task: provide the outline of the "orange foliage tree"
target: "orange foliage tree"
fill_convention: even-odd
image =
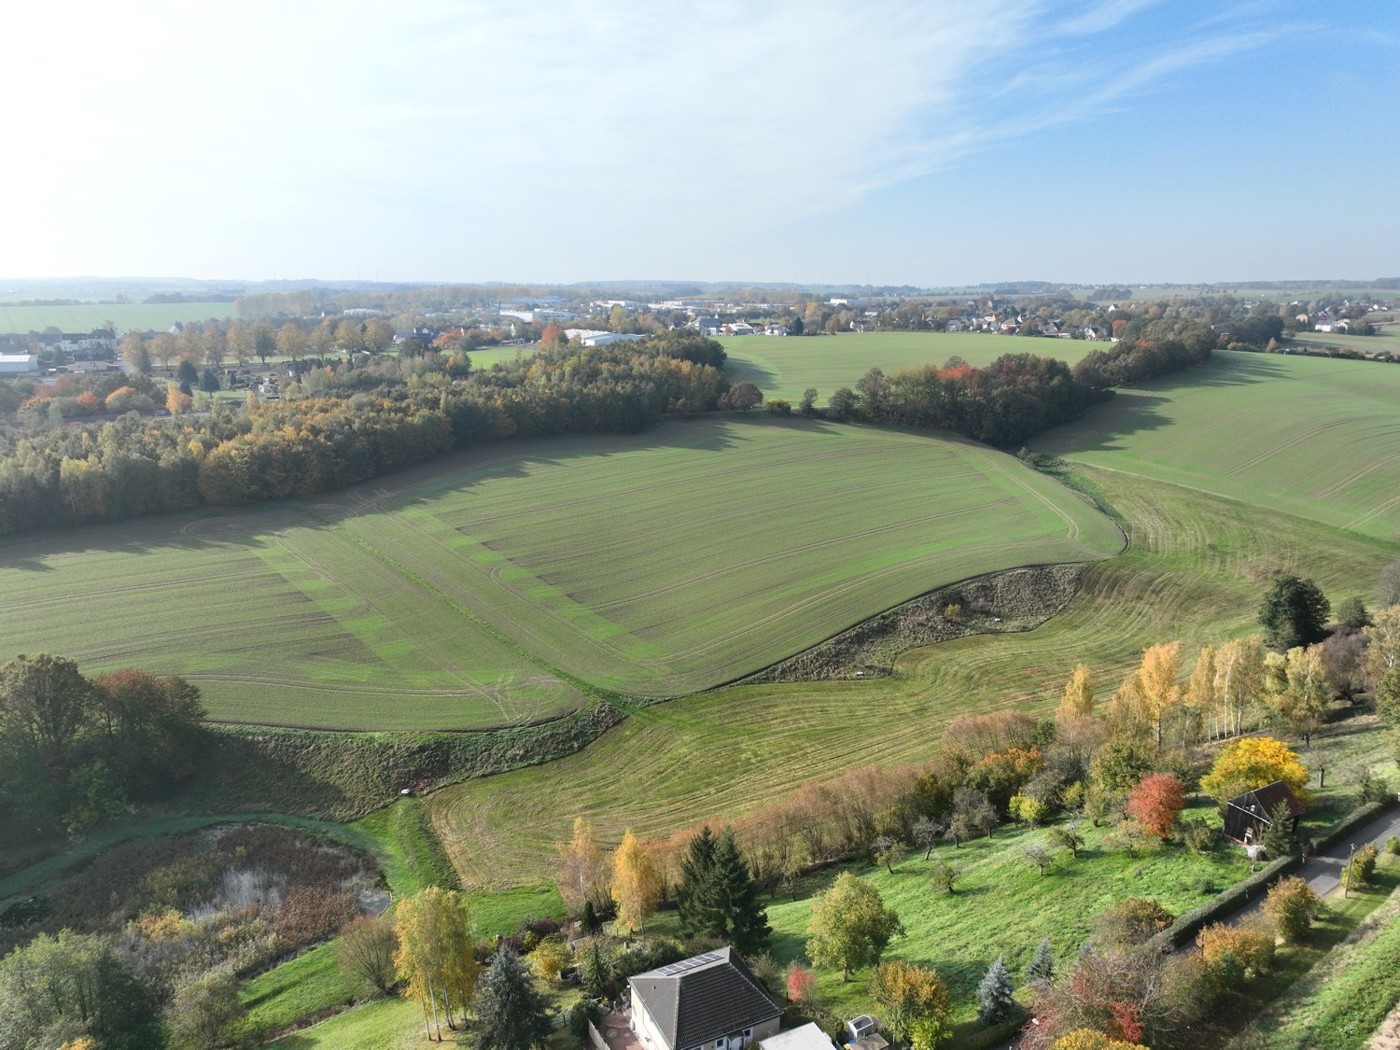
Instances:
[[[1170,836],[1186,803],[1185,785],[1175,775],[1164,773],[1151,773],[1144,777],[1129,793],[1125,807],[1128,816],[1136,820],[1159,838],[1165,840]]]

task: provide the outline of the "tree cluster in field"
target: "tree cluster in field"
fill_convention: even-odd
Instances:
[[[1084,411],[1110,394],[1113,388],[1195,367],[1208,361],[1215,337],[1208,331],[1191,340],[1176,338],[1117,344],[1107,351],[1093,351],[1072,368],[1061,360],[1024,353],[1004,355],[981,369],[952,358],[945,366],[902,370],[887,377],[879,368],[869,369],[853,390],[839,387],[827,400],[826,418],[943,429],[999,447],[1013,447],[1041,432],[1079,417]],[[816,391],[809,391],[801,405],[804,414],[812,414]]]
[[[205,713],[196,688],[180,677],[158,677],[131,668],[86,678],[71,659],[42,655],[17,657],[0,666],[0,839],[16,841],[87,828],[123,811],[129,803],[155,797],[193,771],[200,741],[200,723]]]
[[[717,343],[681,332],[645,342],[592,348],[568,346],[486,371],[467,372],[465,358],[429,351],[415,357],[387,358],[361,366],[344,363],[304,372],[299,385],[326,395],[258,405],[237,412],[222,405],[205,415],[156,420],[129,415],[99,427],[59,427],[31,433],[0,435],[0,535],[184,509],[201,504],[234,505],[330,490],[464,447],[505,438],[571,433],[638,432],[655,424],[667,413],[711,412],[731,391],[716,365],[697,362],[723,360]]]
[[[249,1035],[239,991],[241,981],[334,934],[361,913],[359,890],[370,886],[377,872],[370,858],[346,847],[332,846],[302,831],[268,825],[243,825],[128,843],[109,849],[36,899],[22,922],[6,912],[0,928],[7,954],[0,958],[0,1046],[38,1050],[88,1038],[94,1048],[202,1048],[240,1044]]]

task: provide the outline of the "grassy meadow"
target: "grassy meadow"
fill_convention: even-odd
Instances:
[[[202,321],[214,318],[220,319],[234,315],[234,304],[226,301],[153,304],[120,304],[86,303],[68,306],[25,306],[0,303],[0,334],[22,334],[54,327],[68,333],[87,333],[111,321],[118,331],[165,329],[177,322]]]
[[[1220,351],[1206,367],[1119,391],[1116,397],[1075,422],[1043,434],[1031,443],[1035,449],[1073,460],[1237,499],[1249,504],[1313,518],[1335,528],[1389,540],[1400,538],[1400,367],[1371,362]]]
[[[1131,525],[1132,544],[1123,555],[1087,567],[1078,593],[1063,611],[1032,632],[968,637],[910,651],[898,660],[891,677],[872,680],[736,686],[643,709],[580,752],[543,767],[522,769],[445,788],[428,799],[429,811],[450,857],[467,886],[510,886],[547,880],[554,867],[553,843],[567,840],[573,816],[587,816],[605,841],[617,842],[628,827],[645,836],[662,836],[705,820],[722,823],[813,780],[859,766],[921,760],[933,753],[941,727],[960,713],[998,709],[1051,710],[1076,662],[1087,662],[1099,674],[1105,696],[1137,661],[1145,645],[1180,638],[1191,644],[1220,641],[1257,630],[1255,610],[1272,571],[1279,568],[1311,574],[1336,600],[1356,593],[1369,599],[1380,568],[1397,556],[1391,544],[1319,523],[1125,473],[1084,469],[1082,482],[1099,490]]]
[[[247,723],[378,729],[480,728],[539,720],[577,707],[585,686],[660,698],[714,686],[792,654],[868,616],[942,584],[1019,564],[1092,560],[1113,555],[1123,543],[1118,527],[1076,495],[1003,454],[960,440],[880,429],[755,418],[669,424],[642,436],[600,436],[498,445],[324,497],[252,510],[134,522],[0,544],[0,634],[11,652],[50,651],[72,656],[89,672],[125,666],[186,675],[202,688],[213,718]]]

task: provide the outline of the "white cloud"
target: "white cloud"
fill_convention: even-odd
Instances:
[[[874,190],[934,171],[991,142],[1094,116],[1187,68],[1221,60],[1271,39],[1261,32],[1149,41],[1112,64],[1093,57],[1094,36],[1121,27],[1157,0],[1104,0],[1089,7],[1011,0],[864,0],[703,0],[699,3],[562,0],[525,5],[470,0],[182,4],[137,0],[73,11],[27,5],[12,34],[14,60],[0,70],[0,97],[15,100],[6,139],[26,146],[0,174],[0,190],[13,217],[0,248],[0,273],[156,271],[237,275],[500,276],[555,271],[535,262],[566,254],[574,271],[675,258],[657,247],[779,227],[797,218],[840,215]]]

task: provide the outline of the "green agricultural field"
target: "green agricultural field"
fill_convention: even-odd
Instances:
[[[118,331],[155,329],[162,330],[177,322],[202,321],[212,318],[220,319],[234,315],[233,303],[225,301],[157,304],[110,304],[88,303],[71,306],[21,306],[0,304],[0,334],[14,333],[22,334],[54,327],[66,332],[89,332],[111,321]]]
[[[633,695],[672,696],[712,686],[775,662],[887,607],[954,580],[1022,564],[1095,560],[1114,554],[1123,542],[1117,527],[1076,495],[1000,453],[960,440],[871,428],[757,418],[670,424],[643,436],[606,436],[498,445],[322,498],[251,511],[144,521],[0,544],[1,635],[9,652],[51,651],[71,655],[89,672],[129,665],[188,676],[200,686],[216,719],[335,728],[477,728],[533,721],[573,709],[583,700],[577,682]]]
[[[1086,413],[1080,420],[1040,436],[1032,444],[1035,449],[1080,462],[1174,483],[1311,518],[1337,528],[1393,540],[1400,536],[1400,367],[1378,363],[1280,355],[1218,352],[1209,365],[1182,375],[1119,391],[1115,399]]]
[[[752,381],[769,399],[782,398],[796,404],[808,387],[818,389],[821,405],[837,387],[855,388],[857,381],[873,366],[887,373],[930,365],[941,366],[954,355],[975,366],[984,366],[1004,354],[1029,353],[1075,363],[1091,350],[1107,346],[1081,340],[1014,337],[980,333],[877,332],[811,337],[776,337],[754,336],[727,337],[719,339],[729,356],[724,373],[733,382]]]
[[[959,713],[1007,708],[1049,711],[1076,663],[1087,662],[1100,674],[1107,695],[1149,644],[1181,638],[1190,643],[1217,642],[1258,629],[1254,617],[1260,594],[1275,568],[1306,572],[1337,598],[1359,593],[1370,600],[1379,569],[1396,557],[1396,546],[1296,517],[1125,474],[1086,469],[1083,473],[1131,523],[1132,545],[1124,555],[1088,567],[1079,592],[1062,613],[1028,633],[969,637],[911,651],[896,663],[894,676],[878,680],[738,686],[646,708],[575,755],[549,764],[455,785],[427,800],[435,826],[465,885],[510,886],[547,880],[554,867],[553,843],[567,840],[573,816],[587,816],[604,840],[616,842],[628,826],[644,836],[663,836],[705,820],[723,823],[807,782],[866,764],[922,760],[933,753],[941,727]]]

